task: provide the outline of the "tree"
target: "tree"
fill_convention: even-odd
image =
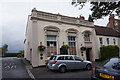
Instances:
[[[6,52],[7,51],[8,51],[7,47],[8,49],[8,45],[6,44],[4,44],[2,48],[2,55],[3,57]]]
[[[120,1],[115,1],[117,2],[90,2],[91,6],[90,10],[92,11],[92,14],[90,14],[88,20],[90,20],[94,19],[93,20],[102,18],[102,17],[112,14],[112,13],[114,10],[117,14],[120,14]],[[75,5],[75,7],[77,6],[80,8],[78,9],[82,9],[85,5],[85,2],[72,2],[72,5]],[[90,18],[91,19],[89,19],[89,18]],[[120,16],[120,15],[119,15],[119,16]]]

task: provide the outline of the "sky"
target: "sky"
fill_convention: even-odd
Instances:
[[[80,15],[84,16],[87,21],[89,14],[91,14],[90,8],[90,4],[88,2],[86,5],[82,10],[79,10],[78,7],[73,7],[75,6],[71,5],[72,0],[59,0],[61,1],[55,0],[1,0],[0,3],[0,46],[5,45],[3,44],[8,44],[8,52],[17,52],[23,50],[24,50],[24,46],[25,34],[27,22],[28,15],[30,15],[33,8],[35,8],[39,11],[43,11],[46,12],[58,14],[58,13],[62,15],[74,17],[79,17]],[[96,20],[94,23],[95,25],[106,26],[108,22],[108,16],[102,19]]]

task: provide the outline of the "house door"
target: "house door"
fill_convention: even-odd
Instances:
[[[90,60],[90,56],[91,48],[87,48],[86,53],[86,58],[89,62]]]

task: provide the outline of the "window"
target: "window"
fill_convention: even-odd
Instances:
[[[90,41],[90,33],[89,32],[85,32],[84,35],[84,40],[86,41]]]
[[[57,60],[64,60],[64,56],[60,56],[60,58],[59,56]]]
[[[68,36],[68,42],[70,47],[75,47],[76,46],[75,37],[76,36]]]
[[[72,56],[65,56],[65,60],[74,60]]]
[[[52,56],[51,55],[50,60],[55,60],[56,58],[56,56]]]
[[[48,35],[47,38],[47,46],[50,47],[56,47],[57,45],[56,41],[57,42],[56,40],[56,36],[52,36]]]
[[[99,38],[100,44],[102,47],[103,45],[103,41],[101,37]]]
[[[116,41],[114,37],[113,41],[114,45],[116,45]]]
[[[109,61],[105,63],[104,66],[105,67],[111,67],[116,63],[118,63],[120,59],[118,58],[113,58],[109,60],[107,60]]]
[[[84,37],[90,37],[89,33],[87,32],[85,32]]]
[[[109,45],[109,38],[107,38],[107,45]]]
[[[75,58],[74,56],[75,60],[80,61],[82,61],[82,58],[75,56]]]

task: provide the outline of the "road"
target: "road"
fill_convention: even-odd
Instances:
[[[45,79],[43,78],[47,79],[45,78],[49,79],[48,78],[52,80],[53,78],[55,80],[60,79],[64,80],[68,79],[71,80],[69,79],[75,80],[79,79],[80,80],[90,80],[91,75],[92,71],[82,70],[76,70],[68,71],[65,73],[61,73],[57,71],[49,71],[51,70],[44,68],[46,67],[38,67],[40,68],[35,68],[31,69],[32,74],[33,74],[36,79]]]
[[[51,71],[45,67],[36,67],[38,68],[34,68],[30,69],[31,72],[35,78],[35,80],[48,80],[49,77],[49,80],[90,80],[91,72],[92,71],[82,70],[76,70],[68,71],[65,73],[61,73],[57,71]],[[9,80],[15,80],[13,79],[18,80],[20,79],[24,80],[28,79],[26,80],[31,80],[27,72],[25,65],[22,60],[21,58],[11,57],[7,58],[3,58],[2,61],[2,79],[4,80],[8,79],[7,80],[11,79]],[[1,62],[1,58],[0,60]]]
[[[21,58],[13,57],[5,57],[7,58],[2,58],[2,78],[4,79],[8,78],[6,79],[12,79],[15,78],[13,79],[17,78],[15,79],[22,78],[27,78],[25,79],[30,78],[28,74],[25,66]]]

